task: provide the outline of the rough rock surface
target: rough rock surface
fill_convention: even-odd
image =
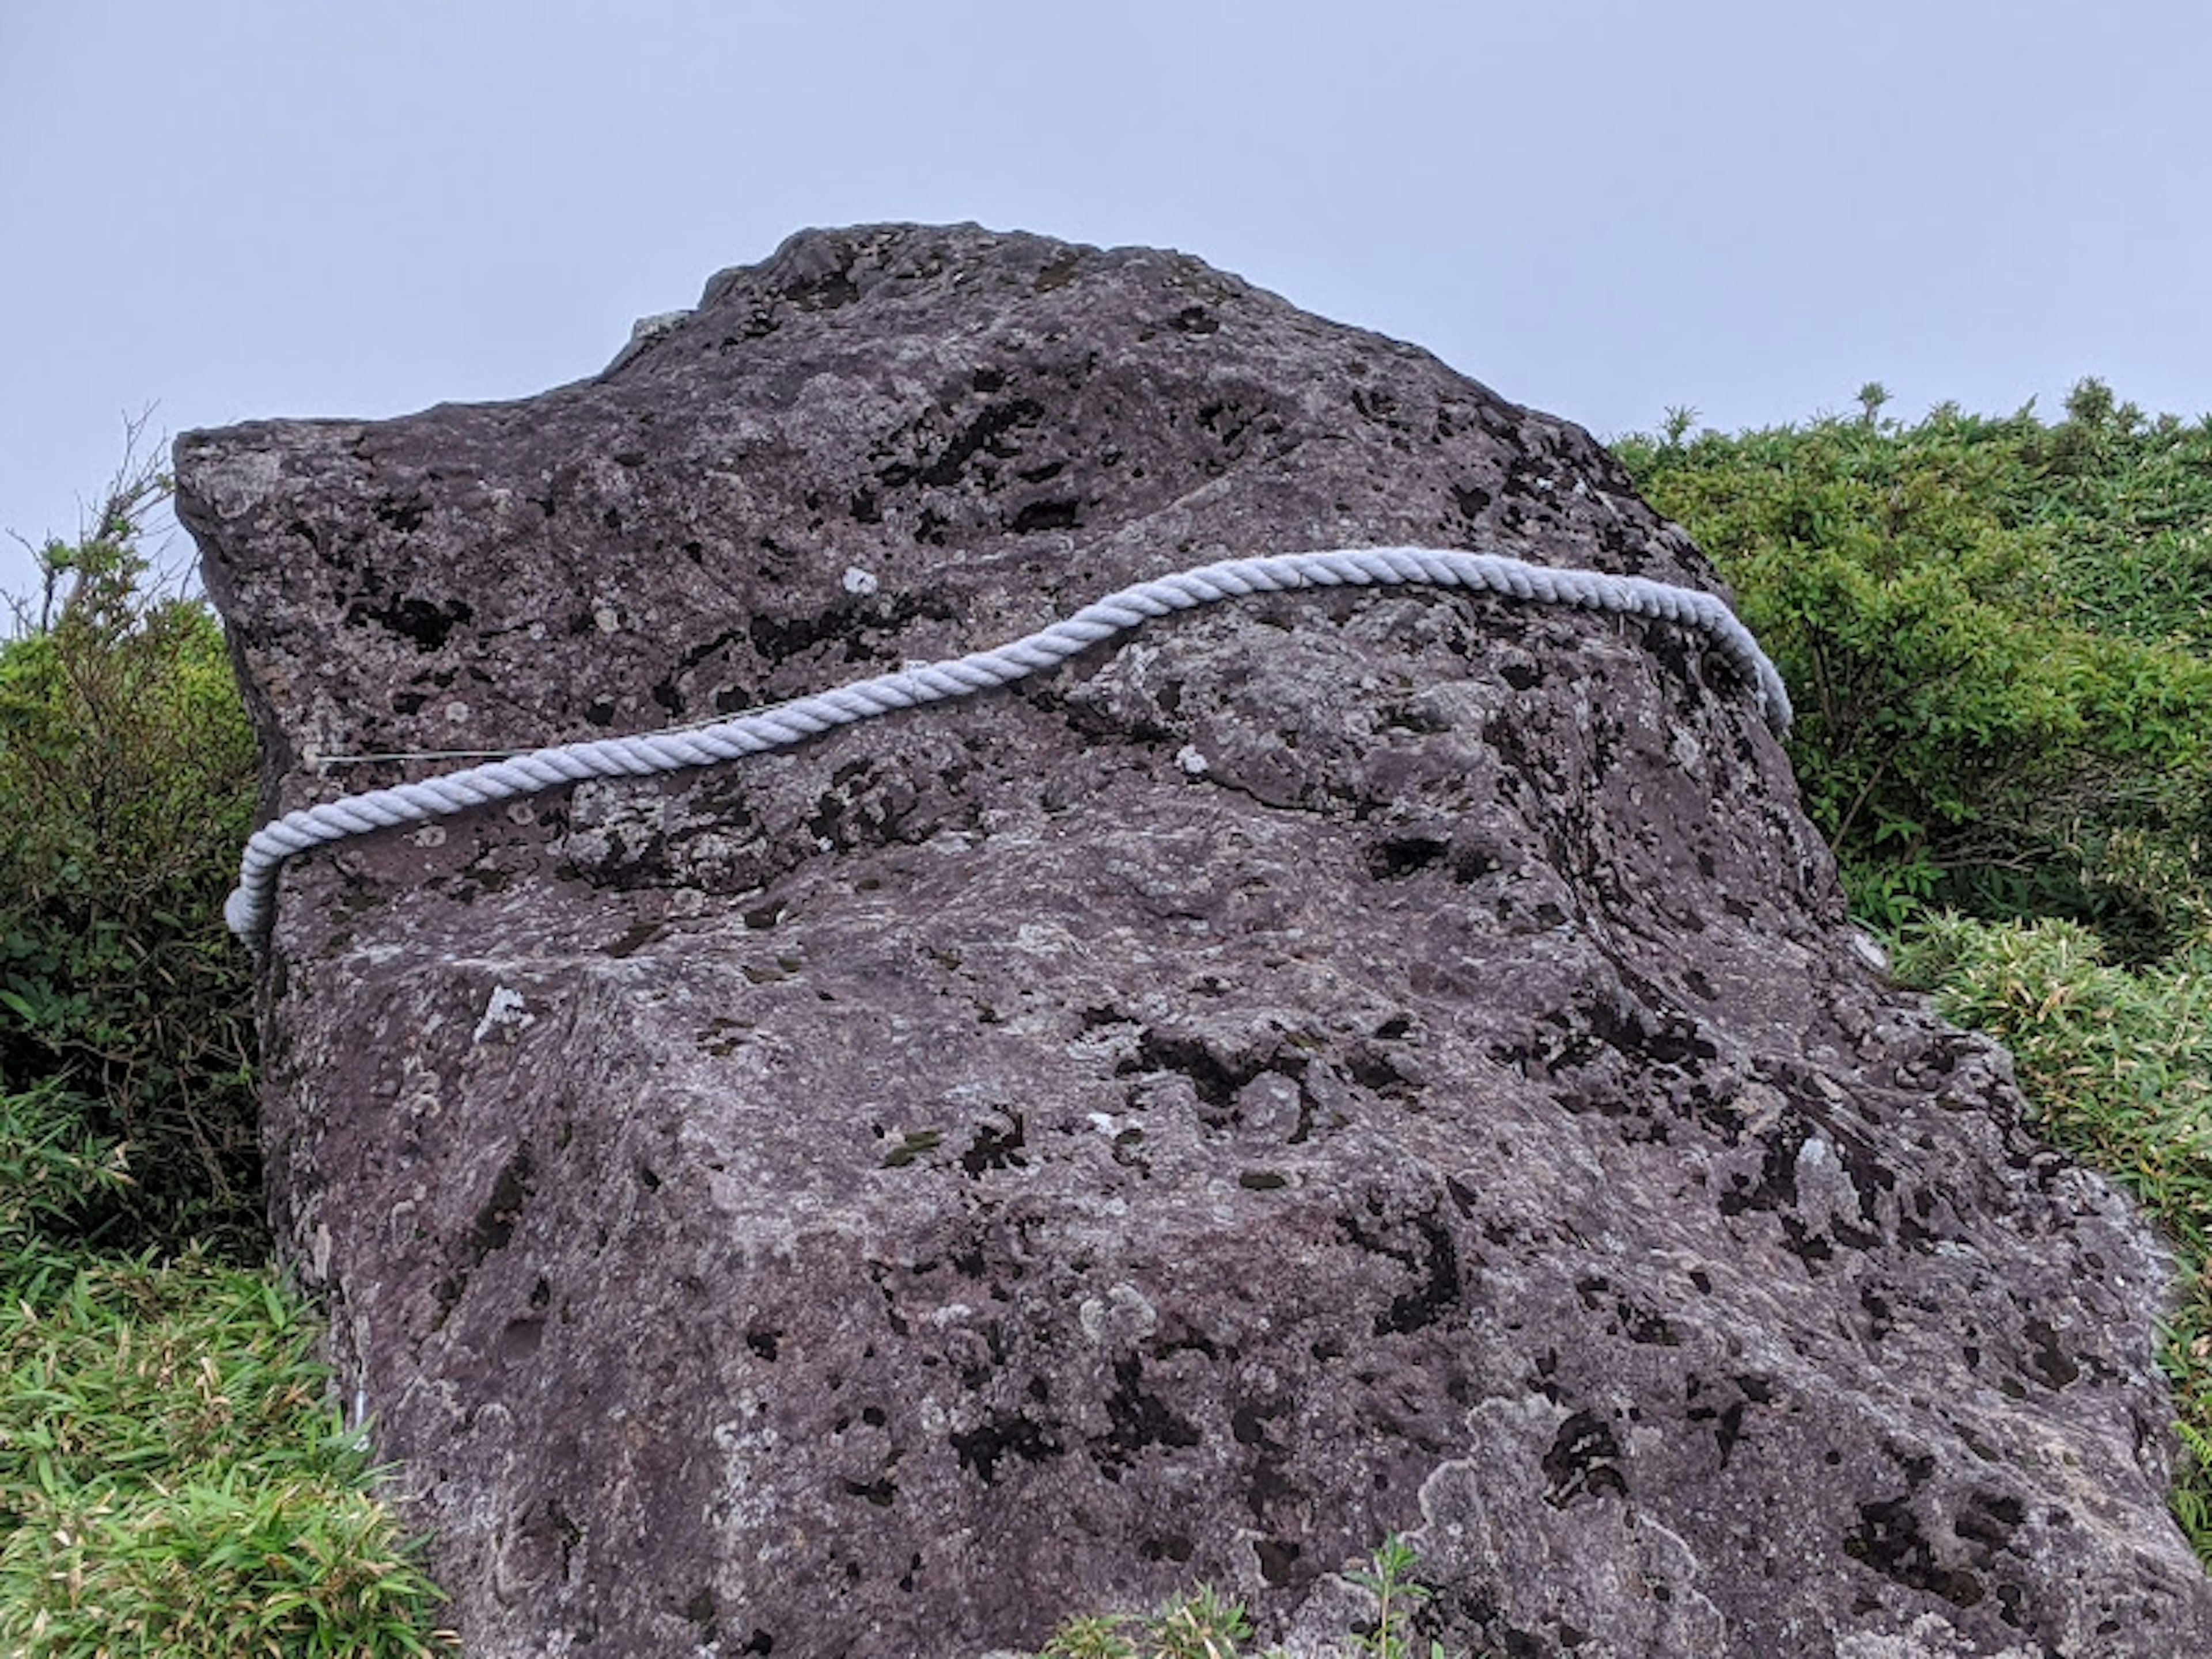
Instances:
[[[266,1129],[277,1226],[299,1273],[329,1298],[346,1395],[365,1401],[477,1656],[963,1654],[1036,1644],[1070,1610],[1143,1605],[1200,1577],[1249,1599],[1266,1632],[1318,1640],[1358,1599],[1335,1572],[1394,1528],[1415,1533],[1448,1644],[1519,1656],[2160,1656],[2212,1652],[2212,1592],[2162,1507],[2172,1447],[2152,1345],[2166,1263],[2123,1202],[2031,1138],[2002,1054],[1886,986],[1854,951],[1831,864],[1744,690],[1669,629],[1429,591],[1270,597],[1161,623],[1024,687],[882,720],[712,774],[577,789],[294,861],[264,979]],[[1413,540],[1711,586],[1707,565],[1578,428],[1510,404],[1413,349],[1317,319],[1186,257],[951,228],[805,234],[641,335],[604,375],[514,404],[442,407],[395,422],[257,423],[181,441],[177,475],[286,808],[403,775],[399,766],[318,767],[334,755],[516,747],[693,720],[1018,635],[1124,582],[1228,555]]]

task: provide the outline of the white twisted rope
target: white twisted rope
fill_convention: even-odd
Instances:
[[[1476,588],[1520,599],[1663,620],[1700,630],[1753,689],[1757,707],[1778,735],[1787,732],[1792,711],[1783,680],[1749,632],[1716,595],[1636,577],[1540,566],[1502,556],[1407,546],[1264,556],[1221,562],[1126,587],[1036,633],[998,648],[893,672],[754,711],[708,726],[548,747],[416,782],[350,795],[285,815],[251,837],[224,914],[231,932],[257,948],[272,907],[275,882],[284,859],[352,836],[430,819],[585,779],[653,775],[706,766],[791,744],[837,726],[1010,683],[1064,661],[1097,642],[1150,619],[1224,599],[1310,587],[1416,584]]]

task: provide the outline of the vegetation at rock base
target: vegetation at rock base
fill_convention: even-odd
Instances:
[[[1088,1615],[1066,1620],[1039,1654],[1039,1659],[1239,1659],[1252,1630],[1243,1607],[1201,1583],[1147,1614]],[[1414,1634],[1415,1613],[1434,1593],[1419,1581],[1418,1556],[1403,1538],[1393,1534],[1376,1549],[1366,1567],[1350,1570],[1346,1578],[1371,1598],[1374,1612],[1350,1632],[1346,1652],[1375,1659],[1448,1659],[1444,1644]],[[1269,1647],[1258,1659],[1270,1659],[1283,1650]],[[1449,1659],[1489,1659],[1461,1653]]]
[[[1989,923],[1948,914],[1929,919],[1905,935],[1895,966],[1900,981],[1931,991],[1949,1018],[1995,1035],[2014,1053],[2020,1079],[2045,1138],[2116,1178],[2156,1218],[2177,1253],[2184,1274],[2160,1358],[2172,1387],[2185,1460],[2172,1498],[2176,1514],[2208,1568],[2212,1568],[2212,941],[2203,938],[2157,963],[2118,966],[2097,936],[2063,919]]]
[[[256,757],[219,628],[203,604],[159,591],[139,550],[139,531],[164,482],[143,470],[118,479],[81,542],[42,550],[43,592],[16,607],[16,635],[0,650],[0,1652],[36,1659],[210,1659],[218,1655],[413,1656],[448,1650],[434,1627],[439,1598],[375,1491],[367,1451],[330,1407],[313,1321],[269,1264],[254,1126],[251,978],[218,914],[254,809]]]
[[[163,483],[143,471],[119,480],[80,542],[43,550],[44,582],[0,653],[0,1652],[53,1656],[410,1656],[447,1651],[436,1594],[374,1494],[374,1474],[313,1358],[314,1324],[269,1263],[253,1134],[250,979],[218,916],[254,806],[254,757],[217,626],[201,604],[156,591],[138,537]],[[2174,1241],[2186,1274],[2165,1353],[2189,1450],[2173,1504],[2202,1554],[2212,1562],[2212,422],[2148,419],[2090,380],[2057,423],[1938,410],[1915,426],[1883,418],[1881,388],[1867,387],[1858,415],[1761,433],[1692,434],[1686,413],[1615,448],[1647,495],[1707,549],[1794,689],[1802,714],[1790,746],[1809,810],[1838,849],[1856,912],[1891,942],[1899,977],[2010,1045],[2043,1133],[2133,1190]],[[1063,1655],[1236,1654],[1249,1636],[1240,1609],[1197,1590],[1149,1616],[1072,1620],[1046,1651]],[[1362,1579],[1379,1609],[1360,1651],[1421,1653],[1416,1563],[1390,1540]]]

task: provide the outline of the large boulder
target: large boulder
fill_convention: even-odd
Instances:
[[[949,1655],[1037,1644],[1066,1612],[1145,1605],[1200,1578],[1248,1600],[1265,1632],[1308,1642],[1358,1610],[1340,1570],[1395,1529],[1413,1534],[1447,1643],[1520,1656],[2172,1656],[2212,1652],[2212,1591],[2163,1506],[2173,1447],[2153,1344],[2168,1263],[2122,1200],[2028,1133],[2004,1055],[1884,982],[1747,689],[1677,627],[1412,587],[1255,597],[1155,623],[1019,686],[873,720],[744,763],[648,781],[596,782],[292,860],[264,959],[264,1116],[274,1218],[289,1261],[326,1301],[344,1397],[368,1419],[475,1656]],[[1460,546],[1716,589],[1710,567],[1579,428],[1506,402],[1413,348],[1321,320],[1182,255],[902,226],[801,235],[646,329],[605,374],[518,404],[441,407],[388,422],[262,422],[181,440],[178,488],[265,746],[271,811],[455,763],[357,757],[507,750],[696,721],[1017,637],[1126,582],[1221,557],[1380,543]]]

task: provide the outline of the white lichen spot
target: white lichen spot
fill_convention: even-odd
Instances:
[[[1152,1304],[1133,1285],[1125,1282],[1112,1285],[1104,1298],[1087,1297],[1078,1307],[1079,1323],[1091,1342],[1102,1345],[1110,1340],[1118,1345],[1127,1345],[1152,1335],[1158,1327],[1158,1315]]]
[[[1137,1337],[1151,1336],[1158,1326],[1158,1316],[1154,1305],[1131,1284],[1121,1283],[1112,1286],[1108,1294],[1118,1322],[1133,1331]]]
[[[283,463],[276,453],[266,452],[239,456],[216,470],[202,487],[207,489],[224,518],[239,517],[273,493],[283,481]]]
[[[433,848],[443,846],[447,837],[447,832],[444,826],[437,824],[426,824],[414,832],[410,838],[418,848]]]
[[[469,705],[465,702],[455,700],[446,706],[445,714],[449,725],[458,727],[465,725],[470,720],[471,712]]]
[[[525,998],[520,992],[500,984],[492,990],[485,1012],[473,1032],[472,1042],[481,1043],[495,1030],[512,1026],[518,1031],[535,1023],[536,1016],[527,1012]]]
[[[535,823],[536,816],[533,807],[528,801],[519,800],[510,804],[506,809],[506,814],[513,823],[522,825],[528,825]]]
[[[617,631],[621,625],[620,614],[615,606],[602,605],[593,611],[593,623],[601,633],[610,634]]]
[[[872,596],[878,591],[879,586],[878,579],[870,571],[857,566],[848,566],[843,573],[842,586],[846,592],[855,597],[865,598]]]
[[[756,1418],[740,1418],[716,1425],[710,1431],[710,1437],[719,1449],[729,1454],[749,1456],[772,1451],[780,1443],[781,1435],[772,1424],[762,1422]]]
[[[1866,932],[1853,929],[1850,936],[1850,944],[1855,954],[1876,973],[1888,973],[1891,964],[1888,952],[1878,940]]]
[[[1916,1619],[1906,1633],[1864,1632],[1839,1636],[1835,1646],[1836,1659],[1962,1659],[1972,1649],[1948,1621],[1931,1613]],[[1988,1659],[2033,1659],[2028,1649],[2016,1644],[1988,1654]]]
[[[1066,929],[1048,923],[1024,922],[1018,927],[1013,941],[1014,948],[1027,955],[1056,958],[1066,952],[1074,942]]]
[[[1087,1339],[1095,1345],[1103,1342],[1106,1326],[1106,1310],[1104,1303],[1097,1297],[1085,1298],[1079,1307],[1079,1322]]]
[[[1176,755],[1176,763],[1186,775],[1194,778],[1204,775],[1209,771],[1209,764],[1204,755],[1194,745],[1186,744]]]

